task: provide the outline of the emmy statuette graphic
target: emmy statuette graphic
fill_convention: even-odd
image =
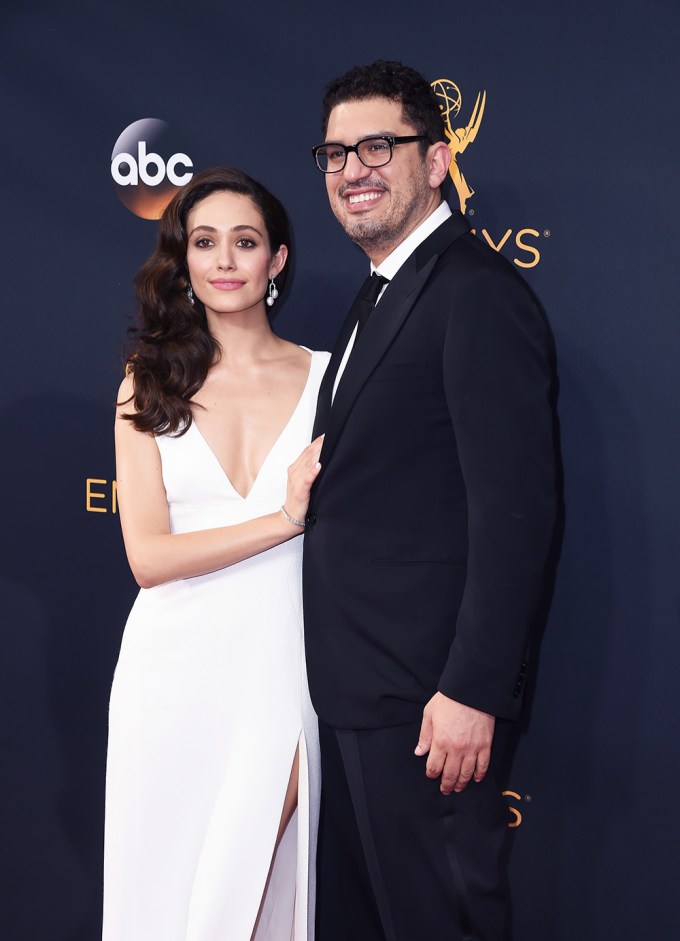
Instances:
[[[449,173],[458,194],[461,213],[465,213],[467,201],[475,191],[469,186],[458,165],[458,157],[476,137],[483,117],[486,100],[486,92],[482,91],[478,93],[471,117],[466,127],[452,128],[452,121],[458,116],[462,103],[462,95],[457,85],[449,79],[441,78],[430,83],[440,102],[440,109],[452,159],[449,169]]]

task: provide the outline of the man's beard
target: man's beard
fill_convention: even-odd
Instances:
[[[352,241],[360,247],[367,255],[376,254],[387,247],[400,240],[399,236],[403,228],[403,220],[374,220],[369,218],[351,217],[346,217],[341,224]]]
[[[427,178],[425,174],[422,180],[413,181],[414,185],[406,193],[402,193],[401,199],[397,199],[393,190],[388,190],[392,202],[386,214],[374,219],[370,212],[366,216],[343,214],[339,220],[347,235],[370,257],[380,254],[385,257],[405,239],[416,226],[427,205],[429,191],[427,187]],[[361,193],[361,187],[351,186],[349,191]],[[375,185],[369,181],[366,185]],[[338,198],[343,198],[339,193]]]

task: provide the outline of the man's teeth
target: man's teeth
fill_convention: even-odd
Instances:
[[[353,195],[349,195],[349,203],[352,204],[360,202],[370,201],[379,198],[383,194],[374,192],[368,192],[370,193],[365,193]]]

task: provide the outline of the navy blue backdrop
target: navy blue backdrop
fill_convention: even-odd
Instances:
[[[475,139],[457,160],[473,192],[465,207],[472,223],[522,270],[547,307],[558,345],[566,517],[562,556],[529,716],[507,784],[516,941],[625,941],[675,938],[680,914],[673,861],[680,838],[675,793],[679,765],[678,714],[680,473],[677,197],[680,18],[677,0],[575,0],[564,7],[531,0],[441,3],[433,8],[406,2],[325,4],[260,2],[251,6],[206,0],[194,6],[151,2],[18,4],[1,13],[3,270],[2,297],[4,395],[1,407],[3,556],[0,571],[1,673],[0,677],[2,854],[0,936],[11,941],[94,941],[99,934],[107,700],[121,633],[136,588],[125,563],[115,506],[112,407],[122,368],[121,345],[134,308],[130,282],[153,242],[157,225],[136,215],[120,200],[134,192],[111,178],[119,137],[142,118],[166,123],[144,125],[168,175],[194,171],[224,162],[242,167],[269,186],[289,208],[295,231],[294,284],[275,320],[280,334],[313,347],[329,348],[367,264],[333,220],[309,148],[319,141],[319,104],[325,82],[354,64],[392,56],[459,87],[462,101],[452,127],[465,128],[481,90],[487,104]],[[123,142],[139,159],[133,128]],[[119,176],[135,172],[121,157]],[[146,175],[163,172],[151,161]]]

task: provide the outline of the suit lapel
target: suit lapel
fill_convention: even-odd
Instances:
[[[321,387],[314,434],[326,433],[320,459],[322,468],[315,482],[315,491],[319,485],[353,405],[362,388],[391,345],[414,306],[433,270],[440,254],[458,237],[470,229],[466,221],[458,212],[437,228],[410,256],[384,291],[375,311],[364,328],[360,341],[352,351],[341,379],[331,408],[332,390],[339,366],[356,321],[356,299],[343,326]]]

